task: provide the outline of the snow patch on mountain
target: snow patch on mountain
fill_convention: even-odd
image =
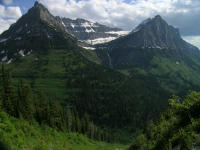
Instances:
[[[75,28],[76,25],[72,23],[70,24],[72,28]]]
[[[7,63],[8,64],[9,64],[14,60],[12,58],[8,60]]]
[[[89,50],[95,50],[95,48],[93,47],[81,47]]]
[[[25,56],[24,51],[25,50],[20,50],[18,53],[22,56],[24,57]]]
[[[1,61],[3,62],[7,60],[7,56],[4,56]]]
[[[112,34],[120,36],[124,36],[130,33],[130,31],[111,31],[107,32],[104,32],[108,34]]]
[[[92,45],[105,43],[108,42],[109,42],[117,38],[118,37],[107,37],[105,38],[99,38],[91,40],[86,40],[85,42]]]
[[[85,32],[90,33],[91,32],[95,32],[92,28],[88,29],[86,28]]]
[[[61,22],[64,27],[66,27],[66,26],[62,20]]]
[[[0,43],[3,42],[7,41],[6,37],[5,39],[1,39],[0,42]]]
[[[85,23],[81,23],[81,26],[86,28],[89,27],[98,27],[94,24],[96,23],[90,22],[83,22]]]
[[[88,27],[92,27],[90,26],[92,25],[87,22],[83,23],[81,23],[81,26],[87,28]]]
[[[66,29],[79,40],[80,40],[83,42],[85,42],[92,45],[99,44],[111,41],[121,36],[124,36],[128,34],[130,32],[128,31],[123,31],[123,30],[119,28],[109,27],[102,24],[96,23],[98,22],[93,22],[83,19],[79,18],[75,20],[68,18],[61,18],[61,20],[65,25]]]
[[[32,50],[31,50],[26,54],[29,55],[32,53]]]
[[[1,54],[4,54],[5,52],[5,50],[1,51]]]

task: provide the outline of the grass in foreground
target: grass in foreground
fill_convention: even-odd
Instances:
[[[13,117],[7,116],[9,115],[4,112],[0,112],[0,140],[7,145],[8,148],[12,150],[118,150],[124,150],[125,146],[124,145],[108,143],[94,141],[90,139],[89,140],[86,136],[75,133],[69,133],[59,132],[47,126],[40,126],[39,124],[35,123],[30,124],[30,123],[21,119],[17,119]]]

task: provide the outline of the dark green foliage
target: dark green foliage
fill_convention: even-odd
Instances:
[[[66,118],[65,117],[66,121],[66,125],[69,132],[73,131],[72,130],[72,125],[73,117],[74,117],[69,106],[67,106],[65,112],[66,110],[66,116],[65,114]],[[82,133],[84,133],[83,131]]]
[[[15,84],[18,84],[18,80],[22,79],[31,84],[31,86],[35,92],[40,91],[44,91],[47,95],[47,99],[54,97],[59,100],[66,106],[69,105],[72,110],[71,114],[75,117],[74,110],[75,108],[80,116],[80,122],[83,122],[84,114],[87,113],[95,124],[109,129],[113,128],[125,130],[129,133],[134,132],[138,128],[142,128],[146,123],[149,120],[155,119],[167,104],[168,93],[163,90],[159,85],[159,84],[150,79],[144,78],[137,79],[137,78],[128,77],[118,72],[93,63],[87,60],[81,55],[79,51],[69,50],[59,50],[53,49],[48,51],[48,53],[43,55],[37,54],[32,54],[6,66],[12,72]],[[88,122],[87,125],[81,128],[82,132],[88,128]],[[75,126],[71,126],[69,131],[75,131]],[[74,117],[70,117],[69,120],[74,122]],[[63,111],[65,115],[67,112],[66,107]],[[128,137],[126,136],[117,136],[120,137]],[[63,119],[67,121],[67,117]]]
[[[146,48],[140,48],[132,46],[128,46],[123,44],[120,44],[113,47],[109,47],[104,49],[97,49],[97,54],[101,59],[103,63],[107,66],[109,66],[109,60],[107,54],[108,52],[112,60],[112,64],[113,68],[119,70],[124,73],[136,79],[141,79],[146,78],[155,81],[154,85],[155,84],[160,87],[174,94],[183,95],[187,94],[187,90],[198,90],[200,86],[199,77],[200,69],[199,71],[200,65],[199,61],[200,59],[200,54],[196,54],[186,53],[182,51],[166,49]]]
[[[48,103],[49,103],[46,96],[43,92],[40,91],[39,95],[37,99],[38,99],[35,104],[35,112],[36,110],[35,115],[35,117],[37,121],[41,124],[44,124],[42,123],[46,124],[48,123],[49,107]]]
[[[132,150],[147,150],[148,149],[147,146],[147,140],[145,135],[142,134],[140,135],[139,136],[135,138],[134,142],[132,144],[129,149]]]
[[[98,45],[97,46],[96,52],[99,57],[104,65],[111,68],[118,70],[136,79],[145,77],[148,79],[152,79],[159,84],[156,85],[174,94],[182,95],[186,95],[188,90],[198,90],[200,87],[200,80],[199,76],[200,72],[200,52],[198,48],[184,41],[181,37],[178,30],[172,26],[167,24],[160,16],[156,16],[148,21],[146,24],[142,24],[138,26],[138,30],[134,31],[127,35],[107,43]]]
[[[25,119],[25,120],[29,120],[29,121],[33,120],[33,116],[34,112],[33,107],[33,96],[31,87],[27,85],[23,85],[23,83],[21,82],[18,88],[18,103],[17,108],[18,106],[18,111],[19,115]]]
[[[48,113],[49,117],[49,125],[52,127],[56,128],[56,127],[60,129],[62,129],[62,108],[60,104],[60,103],[55,100],[50,100],[49,109],[49,115]]]
[[[10,150],[9,146],[4,143],[0,140],[0,150]]]
[[[83,117],[82,118],[82,132],[85,133],[90,134],[86,132],[90,131],[89,130],[89,128],[90,122],[89,115],[85,113]]]
[[[82,129],[82,127],[79,117],[78,112],[76,112],[75,115],[75,130],[80,133],[81,133]]]
[[[17,49],[23,49],[27,52],[31,50],[34,51],[40,52],[45,49],[47,51],[51,48],[68,48],[73,49],[75,45],[74,43],[76,43],[76,39],[66,32],[66,31],[63,25],[52,15],[49,12],[44,6],[40,4],[36,4],[24,15],[14,24],[10,26],[9,30],[6,31],[0,35],[0,38],[4,38],[11,37],[5,42],[7,43],[0,43],[0,50],[5,49],[8,51],[8,57],[15,57],[14,52],[15,54]]]
[[[11,82],[11,78],[8,73],[6,74],[3,65],[2,67],[2,87],[3,91],[0,91],[0,95],[2,95],[2,99],[0,99],[2,103],[2,108],[8,113],[12,116],[18,117],[27,120],[31,123],[33,123],[35,119],[39,124],[46,125],[63,132],[67,131],[70,132],[75,132],[84,134],[91,138],[91,139],[112,142],[109,138],[110,135],[104,138],[101,137],[100,133],[109,135],[100,129],[90,121],[89,116],[86,114],[81,117],[77,111],[73,108],[68,106],[64,107],[60,104],[60,102],[54,99],[49,100],[46,96],[41,90],[39,93],[39,95],[34,98],[34,94],[32,93],[32,89],[30,86],[26,85],[21,81],[18,86],[17,90],[15,90]],[[12,95],[17,95],[15,97]]]
[[[4,65],[2,65],[2,76],[1,81],[2,85],[1,89],[2,87],[2,94],[1,92],[2,98],[2,108],[7,111],[10,115],[16,116],[17,114],[16,107],[17,105],[16,94],[14,90],[14,88],[11,84],[11,80],[10,73],[5,71],[4,69]]]
[[[16,118],[11,116],[4,112],[5,111],[0,110],[0,150],[51,150],[104,150],[108,150],[121,149],[125,148],[125,146],[118,144],[111,143],[101,142],[94,140],[89,139],[86,135],[82,135],[77,133],[67,132],[57,130],[46,125],[40,125],[36,122],[31,123],[23,119]]]
[[[161,115],[160,120],[156,123],[155,124],[151,123],[149,125],[143,134],[137,137],[132,144],[129,149],[132,150],[137,150],[144,149],[144,145],[146,150],[173,150],[171,149],[180,150],[178,149],[185,150],[198,149],[200,142],[199,138],[200,136],[200,132],[199,128],[200,122],[199,123],[200,111],[200,92],[191,92],[184,100],[181,104],[181,100],[179,97],[175,96],[169,99],[169,105],[165,112]]]

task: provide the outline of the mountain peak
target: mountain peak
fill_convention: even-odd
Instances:
[[[192,48],[195,49],[194,47],[184,41],[181,37],[178,29],[168,24],[160,15],[156,15],[155,17],[151,19],[147,19],[143,21],[140,25],[135,28],[127,38],[125,38],[127,43],[135,47],[151,48],[164,49],[180,49],[188,49]]]
[[[82,41],[84,41],[87,43],[86,47],[89,44],[93,45],[111,41],[121,36],[128,34],[128,32],[123,30],[119,28],[109,27],[105,25],[95,22],[94,22],[81,18],[72,19],[68,18],[58,18],[60,21],[70,33]]]
[[[37,1],[36,1],[34,5],[28,12],[29,15],[32,14],[31,16],[37,17],[38,20],[38,16],[41,20],[42,17],[49,15],[51,15],[47,8],[42,4]]]
[[[25,14],[14,24],[6,31],[0,35],[0,42],[3,38],[3,42],[1,42],[0,43],[0,51],[2,46],[5,50],[9,51],[9,55],[6,55],[6,58],[10,58],[14,59],[15,54],[18,53],[22,53],[23,50],[23,55],[30,52],[34,52],[42,50],[47,50],[52,47],[57,48],[67,48],[68,46],[68,42],[72,41],[76,44],[76,39],[71,36],[67,31],[63,25],[63,24],[58,21],[48,10],[47,8],[46,8],[40,3],[36,1],[33,7]]]
[[[153,18],[157,19],[161,19],[163,18],[159,15],[157,15]]]
[[[40,3],[37,1],[35,1],[34,6],[35,7],[37,7]]]
[[[34,3],[34,7],[33,8],[47,9],[42,5],[42,4],[37,1]]]
[[[160,15],[156,15],[155,17],[151,19],[153,23],[159,23],[157,22],[161,23],[160,26],[161,24],[164,25],[168,25],[168,24]]]

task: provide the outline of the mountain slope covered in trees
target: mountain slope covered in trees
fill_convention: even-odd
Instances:
[[[200,80],[199,76],[200,70],[200,53],[198,49],[194,46],[186,42],[182,39],[178,30],[172,26],[167,24],[167,22],[160,17],[162,16],[155,16],[154,18],[146,20],[142,23],[134,30],[126,36],[117,39],[108,43],[100,45],[97,45],[97,49],[96,51],[98,55],[101,59],[103,64],[111,68],[119,70],[135,78],[151,77],[159,83],[161,87],[172,93],[180,94],[181,95],[187,93],[188,90],[195,90],[199,89],[200,85]]]
[[[144,22],[128,35],[108,43],[101,45],[97,45],[96,53],[86,50],[78,46],[77,40],[64,26],[57,18],[50,14],[48,10],[37,1],[34,6],[4,33],[0,35],[0,57],[2,64],[0,91],[0,107],[4,110],[0,112],[0,131],[3,135],[2,140],[10,145],[19,149],[28,147],[33,143],[32,149],[48,149],[52,148],[50,143],[57,138],[54,149],[59,148],[64,149],[66,144],[72,149],[78,145],[86,149],[100,149],[101,145],[109,146],[104,143],[94,142],[94,140],[110,142],[117,141],[124,142],[129,142],[133,133],[137,133],[140,129],[144,128],[148,125],[150,120],[156,120],[157,118],[167,105],[167,99],[171,93],[185,94],[190,89],[199,89],[200,85],[199,71],[200,65],[200,55],[198,49],[182,40],[177,29],[169,25],[159,16]],[[145,134],[140,136],[135,140],[130,149],[165,149],[177,147],[189,148],[194,147],[198,140],[194,140],[198,134],[198,93],[192,93],[182,104],[178,102],[178,98],[171,98],[169,107],[156,125],[149,126],[153,131],[146,129]],[[91,62],[91,60],[102,63],[110,68]],[[19,135],[28,140],[23,144]],[[188,139],[188,143],[181,138],[182,135]],[[66,138],[70,141],[65,143],[61,138]],[[36,136],[41,137],[42,141],[37,141]],[[28,135],[26,132],[29,128],[31,132]],[[94,146],[87,147],[90,143]]]
[[[0,99],[0,103],[1,109],[8,113],[10,115],[19,118],[23,118],[31,123],[37,121],[40,125],[44,124],[61,131],[75,132],[84,134],[88,136],[89,138],[99,140],[105,140],[109,141],[113,140],[110,135],[96,126],[90,119],[89,115],[85,112],[81,117],[74,107],[70,107],[69,105],[63,106],[55,99],[48,97],[41,91],[37,94],[33,93],[31,87],[27,84],[25,84],[21,81],[19,82],[17,87],[14,87],[11,80],[10,74],[4,70],[4,66],[2,66],[2,70]]]
[[[37,2],[36,2],[33,8],[32,8],[13,25],[0,36],[1,39],[7,39],[0,43],[1,51],[1,57],[6,65],[5,68],[12,74],[14,87],[18,87],[21,79],[23,83],[30,85],[33,93],[39,95],[40,91],[44,91],[48,98],[53,99],[52,102],[57,99],[61,102],[62,106],[69,106],[73,108],[82,119],[85,113],[89,115],[92,121],[102,129],[106,129],[115,136],[115,131],[119,132],[115,137],[121,139],[126,138],[125,143],[129,138],[130,133],[134,132],[139,128],[145,126],[148,120],[156,118],[166,105],[167,101],[168,93],[160,87],[157,81],[147,78],[138,79],[126,76],[117,71],[96,64],[86,59],[83,55],[86,55],[86,50],[77,46],[76,39],[72,37],[60,22],[58,22],[56,18],[50,14],[46,8]],[[41,43],[31,45],[32,37],[37,38],[36,42]],[[119,129],[126,131],[127,135],[122,137]],[[33,24],[29,25],[30,19],[35,20]],[[49,107],[55,105],[50,103]],[[31,118],[28,116],[22,116],[26,118]],[[25,45],[31,46],[28,49]],[[26,108],[24,112],[29,112]],[[58,126],[63,127],[58,122]],[[31,91],[28,87],[28,93]],[[42,39],[46,39],[44,43]],[[23,31],[20,27],[23,26]],[[29,34],[28,30],[32,31]],[[20,39],[16,37],[22,37]],[[58,44],[56,40],[59,40]],[[10,46],[12,43],[13,47]]]
[[[14,63],[5,66],[6,68],[11,71],[13,78],[14,85],[17,86],[19,81],[21,79],[26,83],[30,84],[36,94],[42,89],[49,97],[54,97],[62,102],[64,105],[69,104],[76,108],[80,114],[88,113],[94,122],[102,126],[125,129],[128,128],[135,130],[135,128],[142,127],[147,120],[155,118],[162,110],[165,106],[167,101],[168,93],[157,87],[157,83],[147,79],[137,80],[127,77],[120,73],[95,64],[88,61],[80,54],[76,52],[68,50],[53,50],[49,50],[48,54],[40,56],[31,54],[30,55],[20,59]],[[164,97],[161,101],[160,97]],[[125,121],[127,125],[123,125]],[[35,58],[39,59],[36,62]]]
[[[131,145],[129,149],[132,150],[139,150],[143,149],[148,150],[184,150],[189,150],[193,149],[198,150],[200,145],[200,129],[199,131],[200,123],[200,119],[199,121],[200,113],[200,92],[192,92],[182,100],[180,97],[174,96],[173,97],[169,99],[169,105],[165,112],[163,113],[158,121],[154,123],[151,122],[144,132],[144,134],[139,135],[134,141],[132,145]]]

